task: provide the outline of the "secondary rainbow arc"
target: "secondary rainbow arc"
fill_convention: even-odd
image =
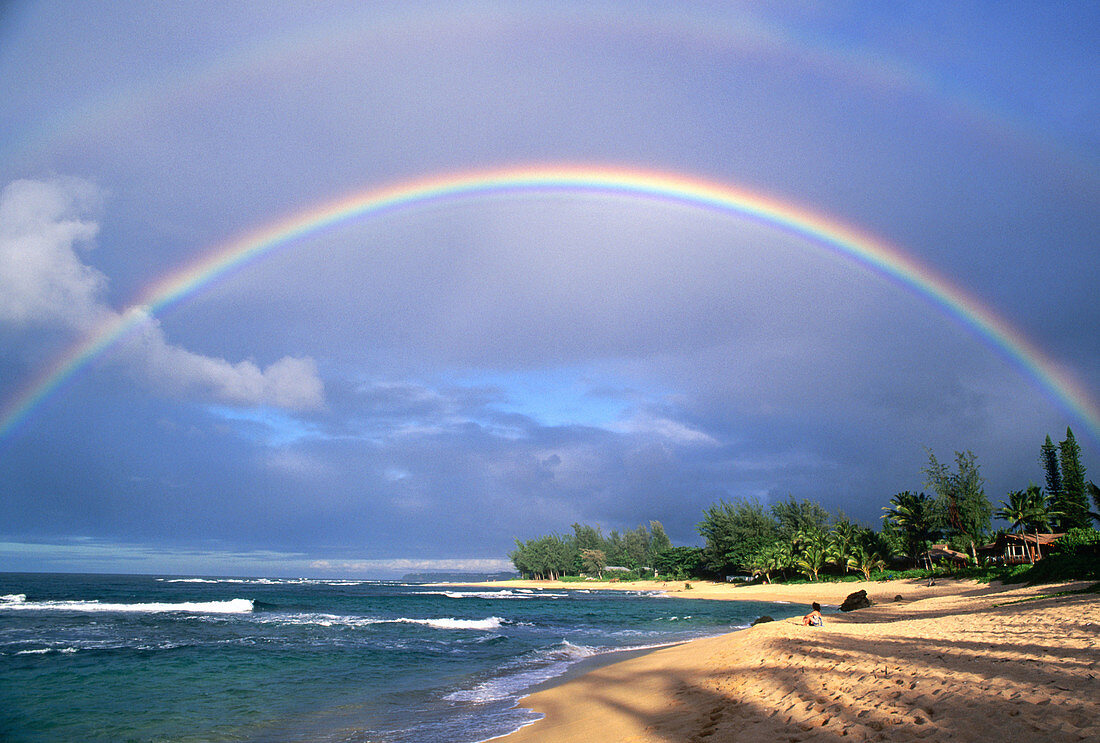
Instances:
[[[110,320],[70,348],[7,405],[0,419],[0,440],[12,433],[43,401],[127,333],[159,311],[190,296],[226,274],[281,247],[355,219],[376,218],[393,211],[441,201],[513,192],[523,193],[555,192],[577,194],[611,194],[681,204],[747,218],[786,232],[857,263],[912,290],[975,333],[1027,374],[1069,413],[1084,423],[1095,438],[1100,438],[1100,408],[1078,384],[1050,360],[1036,344],[977,299],[883,239],[794,204],[728,184],[677,174],[625,168],[578,166],[533,166],[444,174],[361,191],[287,217],[246,234],[206,253],[202,259],[151,284],[133,307]]]

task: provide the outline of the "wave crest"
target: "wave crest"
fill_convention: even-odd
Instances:
[[[53,601],[26,601],[25,596],[19,593],[20,600],[5,601],[0,604],[0,610],[91,612],[113,612],[159,613],[174,612],[211,614],[248,613],[253,611],[254,603],[251,599],[238,598],[221,601],[165,603],[141,603],[131,604],[103,603],[97,600]]]

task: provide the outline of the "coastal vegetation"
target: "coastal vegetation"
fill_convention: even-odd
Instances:
[[[720,500],[704,510],[697,529],[704,546],[673,546],[660,522],[652,521],[630,532],[603,534],[600,527],[575,523],[571,534],[552,534],[517,543],[510,556],[517,570],[525,577],[574,580],[658,578],[677,581],[693,578],[787,581],[852,580],[947,574],[986,580],[1039,581],[1072,578],[1100,578],[1100,534],[1091,523],[1100,523],[1100,489],[1088,480],[1072,430],[1067,428],[1066,439],[1056,446],[1048,434],[1038,456],[1047,487],[1034,484],[1007,493],[996,508],[987,496],[976,455],[970,451],[955,452],[952,465],[941,462],[931,450],[922,471],[927,492],[903,491],[888,498],[878,525],[856,524],[841,511],[832,514],[818,503],[791,496],[768,506],[755,499]],[[1026,565],[1006,565],[978,550],[1000,534],[1032,534]],[[1052,530],[1066,534],[1042,553],[1038,534]],[[1008,522],[1006,527],[994,532],[993,518]],[[1090,495],[1096,510],[1088,510]]]
[[[602,578],[605,572],[624,578],[636,578],[648,571],[652,575],[652,565],[659,563],[658,556],[672,549],[672,544],[660,522],[651,521],[648,528],[644,525],[624,533],[613,531],[605,537],[600,527],[574,523],[572,534],[552,534],[523,542],[516,540],[516,548],[509,556],[521,575],[542,579],[557,579],[564,576],[578,576],[584,573]]]

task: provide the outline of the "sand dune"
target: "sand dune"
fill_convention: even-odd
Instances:
[[[504,739],[505,743],[619,741],[638,743],[682,743],[686,741],[1008,741],[1100,741],[1100,604],[1097,593],[1047,597],[1016,603],[1068,587],[992,587],[966,582],[948,582],[929,588],[917,582],[887,584],[861,584],[871,596],[889,602],[844,615],[827,616],[824,627],[803,627],[798,620],[774,622],[720,637],[696,641],[597,669],[556,687],[528,696],[521,704],[543,713],[545,718]],[[858,587],[845,583],[838,594],[827,586],[761,587],[782,600],[836,602]],[[747,587],[735,589],[738,598],[762,598]],[[892,602],[898,592],[908,600]]]

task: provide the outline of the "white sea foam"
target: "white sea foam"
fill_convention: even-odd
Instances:
[[[538,650],[504,664],[500,667],[505,675],[486,680],[469,689],[458,690],[444,697],[448,701],[484,704],[518,698],[526,690],[563,674],[574,664],[587,658],[613,653],[652,650],[668,647],[678,643],[661,643],[612,648],[598,648],[574,644],[564,639],[559,645]]]
[[[71,647],[65,647],[60,649],[52,648],[38,649],[18,651],[13,655],[28,655],[47,654],[55,652],[59,653],[68,654],[77,652],[77,648]]]
[[[448,630],[466,630],[485,631],[497,629],[507,622],[504,618],[493,616],[481,619],[435,618],[415,618],[401,617],[393,618],[361,617],[314,613],[302,614],[265,614],[257,615],[256,621],[284,625],[308,625],[328,627],[339,626],[354,627],[366,627],[383,624],[413,624]]]
[[[505,621],[502,617],[492,616],[481,620],[473,619],[441,618],[418,619],[408,618],[400,618],[389,620],[381,620],[380,623],[402,623],[422,625],[440,629],[453,630],[457,629],[486,631],[500,628]]]
[[[138,603],[132,604],[102,603],[96,600],[60,601],[17,601],[0,603],[0,610],[90,612],[123,612],[156,613],[171,612],[227,614],[232,613],[247,613],[253,611],[253,600],[238,598],[223,601],[165,603]]]
[[[513,591],[505,589],[497,591],[451,591],[423,592],[423,595],[440,595],[456,599],[471,598],[488,599],[492,600],[497,599],[507,600],[505,599],[522,600],[540,598],[564,598],[567,594],[553,593],[536,593],[521,590]]]
[[[8,604],[20,604],[25,602],[26,598],[25,594],[10,594],[6,595],[0,596],[0,602]]]
[[[198,578],[185,578],[181,579],[157,579],[162,582],[173,583],[204,583],[215,584],[221,582],[244,582],[242,581],[222,581],[210,579]]]
[[[534,652],[503,666],[505,670],[517,669],[503,676],[488,679],[469,689],[464,689],[453,692],[444,698],[449,701],[483,704],[511,699],[530,688],[562,674],[575,662],[599,654],[598,649],[563,641],[559,645]]]
[[[273,624],[286,626],[292,625],[331,627],[337,626],[362,627],[377,624],[379,620],[370,618],[320,613],[303,613],[301,614],[259,614],[255,616],[255,621],[265,624]]]

